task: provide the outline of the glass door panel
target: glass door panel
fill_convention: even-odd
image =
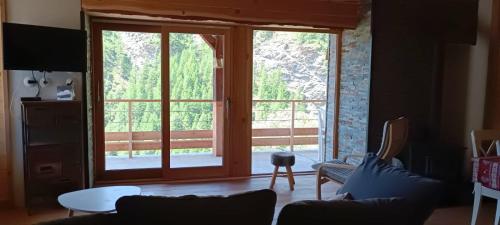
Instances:
[[[161,145],[162,136],[161,71],[161,33],[133,32],[124,31],[102,30],[103,91],[104,137],[105,170],[121,170],[162,168],[162,156]]]
[[[307,172],[312,170],[311,165],[319,162],[324,148],[325,116],[325,110],[327,93],[328,59],[329,42],[334,41],[335,36],[325,33],[297,32],[261,30],[255,30],[253,40],[253,74],[252,107],[252,174],[263,174],[272,173],[274,168],[269,162],[270,155],[275,152],[293,152],[296,158],[296,164],[293,168],[294,172]]]
[[[169,71],[170,133],[170,168],[218,167],[223,165],[223,143],[222,139],[224,118],[223,92],[224,56],[224,35],[212,34],[169,32]]]

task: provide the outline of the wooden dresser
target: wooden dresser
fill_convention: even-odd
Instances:
[[[83,163],[83,147],[81,101],[24,101],[22,106],[23,147],[24,165],[25,195],[25,202],[29,213],[33,206],[55,202],[58,195],[67,192],[82,189],[84,184]]]

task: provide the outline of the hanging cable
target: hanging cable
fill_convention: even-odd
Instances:
[[[41,85],[37,82],[33,69],[32,72],[32,76],[34,81],[35,81],[37,88],[36,96],[34,97],[39,97],[41,87],[39,86]]]
[[[16,86],[14,86],[12,95],[10,101],[9,111],[11,114],[12,115],[17,115],[17,113],[14,113],[13,109],[13,105],[15,100],[15,98],[19,89],[22,84],[23,83],[18,83],[18,85]]]

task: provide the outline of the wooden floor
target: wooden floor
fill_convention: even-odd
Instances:
[[[226,195],[246,191],[268,188],[270,178],[251,178],[253,179],[199,183],[138,185],[142,188],[144,195],[154,195],[177,196],[190,194],[203,195]],[[315,176],[296,176],[296,188],[293,192],[288,189],[287,179],[283,178],[278,178],[275,190],[278,195],[278,201],[276,207],[275,219],[277,217],[282,207],[290,202],[315,198],[315,189],[314,191]],[[63,218],[67,216],[67,211],[61,208],[53,208],[51,209],[40,209],[33,212],[29,217],[23,209],[0,210],[0,225],[29,225],[35,223],[59,218]],[[471,207],[455,207],[454,208],[438,209],[427,222],[426,225],[466,225],[470,224]],[[494,205],[488,204],[482,208],[479,220],[478,225],[485,225],[493,224]],[[326,198],[333,196],[338,186],[332,183],[324,184],[323,192]]]

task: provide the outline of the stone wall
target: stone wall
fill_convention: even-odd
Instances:
[[[372,48],[371,25],[371,11],[367,11],[363,19],[357,29],[353,30],[344,30],[342,38],[342,55],[341,64],[340,85],[339,136],[339,158],[341,159],[348,154],[361,154],[366,152],[367,148],[368,115],[369,111],[369,97],[371,66],[371,52]],[[328,114],[327,127],[326,149],[333,149],[334,145],[333,140],[333,122],[335,106],[334,98],[335,76],[329,75],[328,105],[327,110]],[[334,157],[331,151],[327,151],[326,160],[330,160]],[[359,160],[355,160],[351,163],[359,163]]]

